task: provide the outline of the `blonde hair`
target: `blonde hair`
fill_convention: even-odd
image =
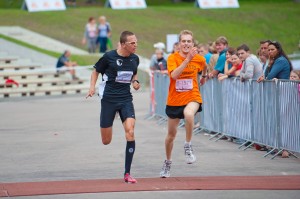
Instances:
[[[300,70],[292,70],[291,73],[295,73],[298,77],[300,80]]]
[[[182,30],[179,35],[179,41],[181,41],[181,36],[184,35],[191,35],[193,39],[192,40],[194,44],[194,40],[192,31],[188,30]]]
[[[228,41],[226,37],[224,36],[220,36],[220,38],[219,36],[215,42],[217,44],[221,44],[228,45]]]
[[[213,43],[209,43],[209,49],[208,47],[209,51],[210,52],[213,54],[217,54],[218,52],[217,53],[215,42],[211,42]]]

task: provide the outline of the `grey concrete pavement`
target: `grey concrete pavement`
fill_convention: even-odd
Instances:
[[[29,60],[32,63],[41,65],[43,68],[47,68],[51,67],[54,68],[56,67],[57,59],[57,58],[47,55],[44,54],[27,48],[0,38],[0,52],[6,52],[8,55],[12,55],[18,57],[19,60],[20,58],[21,63],[19,64],[24,64],[21,62],[25,59]]]
[[[22,27],[16,26],[0,26],[0,33],[6,36],[11,37],[39,48],[48,50],[53,52],[62,53],[66,50],[70,50],[72,54],[85,55],[90,54],[86,51],[67,44],[62,42],[40,34]],[[52,57],[27,48],[4,40],[0,38],[0,51],[7,52],[10,54],[24,58],[30,59],[36,63],[40,63],[44,66],[51,67],[56,66],[57,58]],[[149,68],[150,60],[139,55],[140,61],[139,69],[149,72]],[[100,54],[95,54],[95,56],[100,56]],[[82,72],[85,73],[85,71]]]
[[[27,43],[41,48],[47,50],[60,53],[64,52],[66,50],[70,50],[73,54],[86,55],[88,54],[88,52],[83,50],[64,43],[60,41],[54,39],[40,34],[18,26],[0,26],[0,33],[4,35]]]
[[[100,106],[98,97],[86,99],[84,95],[75,96],[24,98],[4,100],[0,102],[1,117],[0,124],[0,182],[24,182],[93,179],[121,179],[124,168],[124,159],[125,141],[123,128],[120,120],[116,119],[114,124],[113,142],[109,145],[105,146],[101,143],[99,129],[99,116]],[[300,159],[292,158],[285,159],[278,157],[273,160],[262,157],[265,153],[252,149],[244,151],[238,149],[238,145],[227,141],[210,142],[209,137],[202,134],[193,136],[194,151],[197,157],[197,164],[189,165],[185,164],[183,151],[184,129],[180,128],[175,142],[173,154],[173,163],[171,171],[171,176],[225,176],[300,175]],[[164,158],[164,140],[166,133],[166,124],[158,126],[155,120],[144,120],[144,116],[148,113],[149,93],[145,92],[134,92],[134,100],[137,118],[136,125],[136,151],[132,167],[132,174],[137,178],[158,177]],[[172,191],[170,192],[154,192],[85,194],[76,195],[21,197],[22,198],[117,198],[122,194],[122,198],[162,198],[168,193],[176,198],[188,197],[196,198],[199,194],[211,198],[263,198],[278,198],[283,195],[293,199],[300,191],[228,191],[224,192],[214,191]],[[241,197],[244,192],[246,196]]]

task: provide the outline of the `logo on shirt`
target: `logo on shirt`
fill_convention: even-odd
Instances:
[[[118,66],[122,66],[123,60],[119,59],[117,59],[116,62]]]

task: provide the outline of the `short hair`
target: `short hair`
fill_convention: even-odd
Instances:
[[[267,44],[271,43],[271,40],[262,40],[259,42],[260,44],[269,43]]]
[[[99,19],[106,20],[106,17],[104,16],[100,16]]]
[[[250,51],[250,48],[245,44],[240,45],[237,49],[237,51],[242,50],[246,51],[246,52]]]
[[[209,51],[209,47],[208,44],[205,44],[201,43],[196,46],[199,48],[203,48],[207,51]]]
[[[68,53],[70,53],[70,50],[65,50],[63,54],[66,55]]]
[[[224,36],[220,36],[220,38],[219,36],[215,42],[217,44],[221,44],[228,45],[228,41],[226,37]]]
[[[120,36],[120,44],[122,44],[126,42],[127,42],[127,37],[130,36],[135,35],[133,32],[129,31],[123,31]]]
[[[179,35],[179,41],[181,41],[181,36],[184,35],[191,35],[192,37],[193,39],[193,34],[192,31],[188,30],[182,30]],[[193,40],[192,38],[193,44],[194,42],[194,38]]]

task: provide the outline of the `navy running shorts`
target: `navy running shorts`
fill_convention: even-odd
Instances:
[[[134,118],[135,120],[135,114],[134,107],[132,101],[125,102],[113,103],[101,99],[101,104],[100,123],[100,127],[103,128],[107,128],[112,126],[115,118],[116,113],[118,112],[120,116],[122,123],[128,118]]]
[[[184,119],[184,109],[186,106],[187,105],[181,106],[170,106],[166,105],[166,107],[165,111],[168,117],[172,119],[177,119],[175,118]],[[201,102],[199,108],[197,112],[201,112],[202,110],[202,105]]]

